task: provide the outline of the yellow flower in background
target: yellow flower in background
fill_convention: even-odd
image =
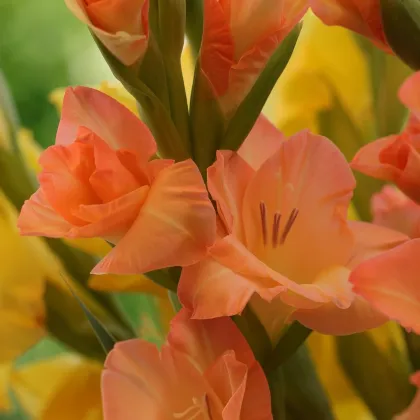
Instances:
[[[8,412],[11,408],[11,404],[9,396],[10,377],[12,366],[10,363],[0,363],[0,413],[3,411]]]
[[[13,371],[11,377],[11,386],[24,410],[35,420],[102,420],[100,381],[102,365],[96,362],[73,355],[67,354],[50,359],[28,364]]]
[[[305,16],[303,28],[294,53],[285,71],[280,78],[271,95],[264,110],[268,117],[282,130],[288,135],[305,128],[309,128],[315,132],[319,132],[318,113],[334,106],[334,97],[337,97],[352,120],[356,125],[363,128],[371,117],[372,100],[368,66],[363,52],[357,43],[351,32],[343,28],[326,26],[316,17],[311,12]]]

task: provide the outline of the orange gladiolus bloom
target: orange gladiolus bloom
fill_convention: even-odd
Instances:
[[[275,49],[303,16],[308,7],[306,0],[204,0],[204,22],[201,52],[201,65],[202,71],[212,87],[215,94],[219,97],[222,109],[227,113],[236,107],[248,92],[269,58]]]
[[[210,318],[241,313],[249,299],[272,337],[278,333],[286,318],[295,319],[309,327],[328,334],[349,334],[379,325],[385,320],[363,300],[355,297],[348,280],[350,272],[362,260],[405,241],[407,236],[373,224],[347,221],[347,213],[355,184],[354,177],[342,153],[326,138],[304,131],[286,140],[264,119],[260,119],[239,153],[219,150],[216,162],[208,170],[209,191],[217,204],[220,221],[219,238],[209,250],[209,256],[198,264],[184,268],[179,285],[179,297],[184,306],[192,311],[192,318]]]
[[[56,145],[50,147],[41,155],[40,162],[43,169],[39,176],[40,188],[23,206],[18,223],[21,233],[25,235],[76,238],[100,237],[117,245],[95,268],[93,273],[135,274],[170,266],[192,264],[202,258],[215,236],[215,213],[198,169],[192,160],[175,163],[171,160],[156,159],[150,160],[156,152],[156,144],[148,128],[130,111],[113,99],[94,89],[80,87],[68,89],[65,96],[61,121],[57,132]]]
[[[108,49],[121,61],[126,65],[130,65],[142,58],[147,48],[149,33],[148,13],[149,9],[149,0],[65,0],[68,7],[78,19],[85,23]]]
[[[356,155],[351,164],[352,168],[373,177],[393,182],[407,195],[415,201],[420,203],[420,99],[420,71],[409,77],[404,83],[401,88],[399,94],[401,101],[409,108],[412,113],[407,126],[401,134],[397,135],[393,135],[377,140],[363,147]]]
[[[391,319],[398,321],[402,326],[419,334],[420,330],[420,290],[419,283],[420,261],[420,239],[414,239],[396,248],[390,250],[367,261],[362,262],[353,272],[350,279],[354,286],[354,292],[366,299],[371,305]]]
[[[143,418],[148,420],[193,419],[246,420],[272,420],[269,386],[262,369],[255,359],[251,349],[233,322],[228,318],[203,321],[190,320],[188,312],[183,309],[173,320],[167,342],[159,352],[155,345],[141,340],[134,340],[118,343],[108,356],[102,379],[102,388],[104,415],[104,420],[127,420]]]
[[[309,4],[316,15],[327,25],[337,25],[342,26],[360,34],[370,39],[379,47],[388,52],[392,52],[386,39],[382,21],[380,5],[380,0],[309,0]]]
[[[373,195],[372,202],[373,223],[391,228],[407,235],[412,238],[420,238],[420,205],[414,202],[398,189],[388,185],[383,188],[381,192]]]

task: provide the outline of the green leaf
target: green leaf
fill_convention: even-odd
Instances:
[[[202,36],[203,28],[203,0],[186,0],[186,31],[188,40],[192,47],[193,55],[195,58],[198,56],[201,45]]]
[[[253,127],[278,79],[285,69],[293,52],[299,36],[301,27],[298,24],[282,42],[271,57],[247,96],[239,106],[234,115],[229,122],[221,144],[221,149],[233,150],[237,150],[241,145]]]
[[[160,157],[171,158],[180,161],[187,159],[191,156],[188,149],[179,134],[171,118],[169,106],[169,99],[163,101],[139,78],[138,69],[136,65],[129,67],[125,66],[108,51],[96,37],[94,37],[98,47],[112,71],[114,75],[136,99],[140,106],[142,120],[148,125],[158,145]],[[160,79],[159,74],[151,70],[147,73],[151,80],[166,84],[166,78]],[[143,66],[143,75],[140,71],[140,76],[145,77],[145,70]]]
[[[420,70],[420,2],[417,0],[380,0],[382,16],[386,38],[393,51],[408,65],[415,70]]]
[[[240,315],[233,316],[232,318],[235,323],[248,342],[257,360],[261,363],[270,352],[272,348],[271,342],[264,327],[256,315],[248,305]]]
[[[176,293],[177,289],[177,284],[173,279],[168,271],[164,269],[160,269],[162,270],[157,270],[146,273],[145,276],[158,285]]]
[[[69,283],[66,280],[66,283],[72,294],[80,306],[89,322],[98,340],[107,355],[113,348],[116,342],[115,338],[108,331],[91,312],[84,303],[77,295]]]
[[[375,343],[366,333],[337,337],[336,339],[339,359],[344,370],[347,376],[372,412],[376,419],[381,420],[389,420],[402,411],[408,406],[414,395],[415,390],[409,383],[409,373],[398,367],[393,364],[391,358],[386,356],[383,352],[379,350]]]
[[[403,332],[406,344],[408,355],[414,372],[420,370],[420,336],[414,333],[410,333],[403,329]]]
[[[286,406],[285,402],[286,390],[286,386],[283,369],[277,369],[269,374],[267,377],[270,389],[272,412],[273,416],[273,420],[286,420]]]
[[[179,312],[182,308],[182,306],[178,298],[177,294],[171,291],[168,291],[168,296],[173,308],[175,312]]]
[[[300,347],[282,367],[286,385],[286,406],[287,414],[293,419],[328,420],[333,420],[334,418],[328,397],[321,383],[308,350],[305,345]]]

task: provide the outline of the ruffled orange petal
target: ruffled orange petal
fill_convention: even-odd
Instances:
[[[386,40],[383,27],[381,14],[380,5],[378,0],[310,0],[309,3],[313,11],[322,21],[328,25],[339,25],[361,34],[371,39],[381,48],[387,51],[391,51]]]
[[[66,145],[70,144],[75,140],[79,127],[83,126],[94,132],[110,146],[115,149],[126,149],[135,152],[140,162],[147,162],[152,155],[156,153],[157,145],[148,127],[124,106],[109,96],[97,90],[81,86],[74,88],[67,88],[64,98],[62,114],[56,137],[56,144]]]
[[[149,186],[144,186],[105,204],[89,205],[82,205],[73,211],[74,216],[86,223],[82,226],[73,226],[66,236],[73,238],[82,237],[86,238],[93,237],[101,237],[115,244],[128,231],[140,212],[143,204],[147,198],[150,188]]]
[[[420,334],[420,290],[419,283],[420,261],[420,239],[415,239],[407,242],[389,251],[361,263],[352,273],[350,279],[354,286],[354,292],[364,298],[375,308],[391,319],[396,320],[406,327]]]
[[[216,216],[203,181],[197,167],[191,159],[173,165],[161,171],[151,188],[146,201],[133,225],[117,245],[93,270],[94,274],[108,273],[121,274],[136,274],[172,266],[183,266],[195,263],[205,256],[208,247],[215,241],[216,221]]]
[[[406,107],[412,111],[417,118],[420,118],[420,100],[419,96],[420,88],[420,72],[416,72],[406,79],[400,88],[399,93],[399,97],[401,101]]]
[[[369,176],[380,179],[395,182],[401,172],[397,167],[386,162],[380,161],[380,156],[382,151],[394,143],[399,137],[395,135],[391,136],[374,141],[361,148],[352,160],[351,165],[352,169],[359,171]]]
[[[395,230],[365,222],[352,221],[348,222],[355,237],[355,244],[353,254],[347,265],[351,269],[355,267],[361,262],[393,248],[409,240],[409,238],[404,234]]]
[[[20,213],[17,224],[21,235],[54,237],[56,238],[66,236],[72,227],[72,225],[54,211],[55,210],[49,205],[41,188],[37,192],[32,195],[30,199],[25,201]]]
[[[131,28],[120,27],[120,30],[116,30],[109,32],[98,26],[98,22],[93,22],[89,17],[83,0],[65,0],[66,5],[75,16],[90,28],[106,47],[124,64],[128,66],[134,63],[143,57],[148,45],[148,9],[149,1],[147,0],[138,5],[137,11],[141,13],[138,22],[138,29],[133,33],[127,33],[126,30]],[[103,5],[104,2],[97,2]],[[133,2],[123,2],[134,4]],[[132,20],[132,14],[129,19]]]
[[[283,134],[262,114],[261,114],[250,133],[241,146],[238,151],[238,153],[254,170],[258,170],[264,162],[278,151],[282,142],[286,140]]]
[[[373,218],[373,223],[396,230],[412,238],[420,237],[420,206],[409,198],[397,188],[387,185],[378,193],[373,195],[371,203]]]
[[[225,94],[228,89],[229,83],[229,74],[234,58],[234,43],[230,30],[228,18],[223,9],[223,4],[216,0],[208,0],[204,2],[204,20],[203,35],[200,53],[200,62],[202,70],[209,80],[218,96]]]
[[[249,165],[236,153],[229,151],[217,151],[216,160],[214,164],[208,168],[208,188],[212,198],[216,201],[219,217],[223,220],[226,230],[230,233],[235,231],[239,234],[242,230],[240,217],[242,210],[242,203],[245,190],[253,172]]]
[[[307,327],[323,334],[334,335],[343,335],[354,334],[378,327],[388,321],[388,318],[376,310],[366,301],[360,297],[356,297],[349,308],[343,309],[338,307],[332,303],[329,303],[312,310],[298,310],[292,315],[291,319],[298,321]]]

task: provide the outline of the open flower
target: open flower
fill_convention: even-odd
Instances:
[[[353,168],[367,175],[395,183],[403,192],[415,201],[420,203],[420,102],[419,98],[420,88],[420,72],[417,72],[408,78],[401,87],[399,94],[401,101],[411,110],[411,116],[407,125],[403,132],[398,135],[392,135],[375,141],[363,147],[354,158],[351,164]]]
[[[373,223],[394,229],[407,235],[412,238],[420,238],[420,205],[416,203],[395,187],[387,185],[383,188],[381,192],[374,194],[372,198],[372,203]]]
[[[328,25],[340,25],[360,34],[372,40],[379,47],[387,51],[391,51],[385,36],[381,14],[380,0],[309,0],[309,4],[316,15]]]
[[[166,419],[208,419],[233,420],[272,420],[269,388],[261,366],[257,362],[245,339],[230,318],[203,321],[191,320],[187,311],[183,309],[173,320],[167,342],[159,352],[155,345],[141,340],[134,340],[118,343],[108,356],[102,379],[102,388],[104,415],[104,420],[124,420],[141,417],[149,420]]]
[[[156,152],[156,144],[148,128],[128,110],[113,99],[94,89],[80,87],[67,90],[55,145],[49,148],[41,155],[40,162],[43,169],[39,176],[40,188],[23,206],[18,224],[22,234],[75,238],[101,237],[117,245],[95,268],[93,273],[135,274],[170,266],[191,264],[199,260],[205,253],[208,246],[214,241],[215,229],[215,214],[199,171],[193,161],[189,160],[177,163],[161,159],[149,160]]]
[[[348,279],[351,271],[361,260],[405,241],[406,236],[388,229],[366,223],[348,222],[346,217],[355,182],[349,166],[341,153],[328,139],[304,131],[285,141],[274,128],[265,130],[265,136],[251,134],[243,148],[264,151],[265,158],[256,152],[257,162],[249,152],[244,160],[242,152],[219,151],[216,162],[208,171],[209,189],[217,205],[224,232],[210,249],[208,258],[193,266],[184,268],[179,285],[178,293],[182,304],[193,312],[193,318],[209,318],[240,313],[249,300],[273,337],[278,332],[286,317],[298,320],[305,325],[324,333],[343,334],[359,331],[379,325],[384,321],[363,299],[358,299],[353,293]],[[270,124],[261,118],[254,133],[262,132],[258,126]]]
[[[248,92],[275,49],[303,16],[308,7],[306,0],[204,0],[204,19],[203,36],[200,57],[202,71],[219,99],[223,110],[227,113],[236,107]]]
[[[68,7],[74,14],[79,19],[86,24],[107,48],[120,60],[126,65],[130,65],[142,58],[147,48],[149,32],[148,14],[149,8],[149,0],[65,0]]]

